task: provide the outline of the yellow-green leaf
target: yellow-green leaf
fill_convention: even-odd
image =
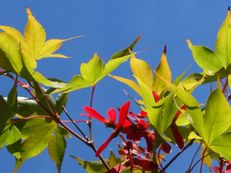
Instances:
[[[13,37],[8,34],[4,32],[0,32],[0,66],[7,71],[12,71],[18,74],[21,72],[22,68],[22,62],[21,55],[19,51],[19,47],[18,44]]]
[[[230,65],[231,61],[231,17],[230,8],[227,13],[227,15],[222,25],[219,30],[217,35],[216,46],[215,52],[218,57],[222,60],[224,66],[227,67]]]
[[[200,107],[200,105],[194,97],[188,92],[178,86],[175,85],[171,83],[161,76],[156,72],[155,74],[160,80],[164,82],[168,90],[169,90],[175,93],[176,96],[187,106],[192,108],[193,107]]]
[[[221,135],[228,130],[231,125],[231,108],[225,97],[220,89],[217,89],[209,96],[207,104],[205,109],[204,124],[207,133],[204,139],[207,143],[209,143],[219,136]]]
[[[77,161],[79,165],[81,165],[84,169],[86,172],[91,173],[100,173],[107,172],[106,168],[105,167],[102,163],[101,161],[86,161],[72,155],[70,156]]]
[[[167,59],[166,52],[166,48],[165,48],[162,54],[160,62],[158,66],[155,71],[154,75],[153,84],[153,90],[159,94],[160,95],[167,87],[166,88],[166,83],[161,80],[160,79],[160,78],[156,76],[156,74],[157,72],[158,74],[159,75],[166,80],[166,81],[171,82],[172,78],[171,72]]]
[[[108,75],[111,77],[116,80],[121,82],[127,85],[131,88],[137,93],[141,96],[142,96],[142,92],[140,87],[135,81],[125,78],[118,76],[112,75]]]
[[[27,53],[34,59],[36,59],[37,50],[41,47],[42,47],[46,39],[46,33],[43,27],[36,19],[32,14],[29,8],[26,8],[26,10],[28,18],[27,23],[25,27],[24,34],[25,38],[25,42],[27,45],[29,49]]]
[[[56,132],[55,136],[52,136],[49,142],[48,147],[48,151],[51,158],[51,159],[55,161],[58,172],[59,173],[61,173],[61,168],[65,152],[66,146],[66,142],[61,130],[59,129],[61,128],[58,128],[57,127]]]
[[[143,60],[136,58],[134,53],[131,54],[130,62],[130,66],[132,71],[134,75],[145,83],[148,87],[152,88],[153,79],[152,72],[152,71],[148,63]]]
[[[228,133],[224,134],[218,137],[210,143],[210,148],[221,156],[228,160],[231,160],[231,149],[230,151],[231,145],[231,133]]]
[[[81,75],[84,79],[90,83],[94,84],[99,76],[102,74],[103,69],[103,65],[102,61],[98,55],[96,54],[94,54],[93,58],[87,63],[82,63],[80,67],[80,71]]]
[[[221,69],[223,65],[222,60],[222,59],[215,54],[212,50],[208,48],[203,46],[198,46],[194,45],[189,41],[191,40],[187,40],[188,45],[192,52],[193,57],[196,63],[203,69],[205,73],[209,75],[213,75],[216,72]]]
[[[1,30],[13,37],[17,42],[19,44],[24,44],[24,38],[20,31],[16,30],[18,29],[12,28],[14,27],[0,25],[0,30]]]

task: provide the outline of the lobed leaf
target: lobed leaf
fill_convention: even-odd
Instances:
[[[130,66],[133,74],[138,78],[144,82],[147,86],[151,88],[152,86],[153,80],[152,71],[148,63],[143,60],[136,58],[134,54],[131,54],[130,62]]]
[[[80,164],[83,167],[86,172],[93,173],[105,172],[107,171],[105,167],[102,163],[101,161],[85,161],[79,158],[72,155],[70,156],[77,161],[79,165]]]
[[[160,95],[166,88],[166,83],[161,80],[160,79],[156,74],[156,73],[166,80],[166,81],[171,82],[172,78],[171,72],[168,62],[166,54],[166,47],[165,47],[163,52],[161,58],[160,62],[158,66],[155,70],[153,81],[153,90],[159,94]]]
[[[0,67],[1,67],[7,71],[12,71],[16,73],[16,74],[20,74],[23,64],[22,66],[21,53],[20,55],[18,44],[13,37],[8,34],[4,32],[0,32]]]
[[[14,146],[13,150],[16,150],[13,152],[20,153],[20,158],[16,158],[15,172],[19,169],[22,164],[28,159],[32,157],[34,157],[41,153],[48,145],[49,142],[52,136],[54,130],[56,126],[56,122],[50,121],[43,119],[30,119],[24,124],[21,123],[17,124],[17,125],[21,132],[23,141],[17,145]]]
[[[189,48],[191,49],[193,56],[194,59],[197,64],[204,70],[206,74],[210,75],[214,75],[213,74],[221,69],[223,64],[222,63],[220,57],[217,56],[213,51],[206,47],[202,46],[196,46],[192,44],[189,40],[187,40]]]
[[[217,34],[216,45],[215,51],[217,56],[222,60],[222,63],[226,69],[231,63],[231,29],[231,18],[230,9],[228,9],[227,15]]]
[[[219,136],[220,136],[228,130],[231,126],[231,109],[229,104],[220,89],[217,89],[209,96],[205,110],[204,123],[205,128],[207,132],[205,137],[204,138],[205,142],[209,144],[212,141]]]
[[[61,131],[58,127],[56,130],[55,136],[52,136],[49,142],[48,147],[48,151],[51,158],[51,159],[55,161],[57,167],[58,173],[62,172],[61,171],[61,168],[65,152],[66,147],[66,143],[65,138],[62,133],[62,129]]]

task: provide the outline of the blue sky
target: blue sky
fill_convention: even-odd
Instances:
[[[58,0],[35,0],[31,1],[27,0],[2,0],[0,10],[0,25],[8,25],[16,27],[22,31],[26,20],[25,7],[29,7],[40,22],[45,28],[47,32],[48,38],[66,38],[77,35],[84,35],[84,37],[66,43],[59,52],[72,57],[71,59],[65,60],[60,59],[42,60],[39,64],[39,71],[49,77],[57,77],[67,81],[75,74],[79,73],[79,65],[89,60],[96,51],[105,61],[114,53],[130,44],[139,34],[144,35],[136,47],[134,51],[143,51],[137,56],[149,62],[153,68],[157,66],[159,61],[163,46],[167,45],[168,49],[167,54],[174,78],[190,66],[189,72],[200,72],[200,70],[193,61],[191,54],[186,44],[186,38],[188,38],[195,44],[203,44],[213,49],[216,37],[216,33],[226,15],[226,11],[229,4],[227,0],[147,0],[143,1],[137,0],[118,0],[114,1],[106,0],[86,0],[82,1],[78,0],[70,0],[66,1]],[[128,99],[121,90],[126,89],[132,93],[127,87],[109,78],[105,78],[97,87],[93,106],[103,114],[107,108],[113,106],[117,107],[123,103]],[[68,140],[68,146],[62,169],[64,173],[71,172],[85,172],[67,155],[72,154],[78,156],[84,159],[94,159],[94,153],[74,138]],[[55,165],[49,158],[46,150],[38,157],[28,160],[19,171],[19,173],[41,173],[56,172]],[[89,104],[90,89],[83,90],[71,93],[69,103],[67,108],[74,119],[83,118],[78,115],[82,112],[82,107]],[[0,172],[8,173],[12,172],[14,160],[4,148],[0,153]],[[111,131],[105,132],[105,128],[101,124],[95,123],[94,134],[98,147]],[[113,74],[130,75],[129,63],[125,63],[118,69]],[[181,157],[175,166],[183,171],[182,161],[184,161],[191,155],[193,148]],[[202,88],[194,93],[199,101],[203,102],[207,96],[205,95],[206,91]],[[0,89],[1,94],[6,94],[9,89],[8,85],[9,81],[0,78],[4,84]],[[117,143],[113,143],[109,148],[115,147]],[[173,168],[169,168],[169,172],[175,172]]]

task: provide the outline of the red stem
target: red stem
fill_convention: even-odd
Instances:
[[[204,160],[205,153],[207,149],[207,147],[206,147],[203,152],[202,155],[202,157],[200,167],[200,173],[202,173],[203,168]]]
[[[88,117],[88,125],[90,137],[90,140],[93,141],[92,125],[92,119],[90,115]],[[93,105],[93,101],[95,90],[95,84],[92,88],[91,92],[90,103],[90,107],[94,106]]]

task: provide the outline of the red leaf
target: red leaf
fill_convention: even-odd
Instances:
[[[150,171],[157,170],[158,169],[158,165],[154,163],[150,160],[145,160],[134,158],[135,164],[139,166],[144,170],[146,171]]]
[[[175,123],[174,121],[171,126],[171,129],[175,140],[179,148],[182,149],[184,146],[184,142],[183,138],[178,129],[178,127]]]
[[[121,128],[124,122],[127,117],[129,111],[130,103],[131,102],[126,102],[120,109],[119,120],[117,126],[116,124],[116,128]]]
[[[161,149],[166,153],[171,153],[172,149],[170,145],[166,142],[165,142],[161,144]]]
[[[108,123],[108,120],[101,115],[94,109],[90,107],[86,106],[83,107],[85,108],[83,108],[85,112],[87,112],[91,117],[96,119],[100,121],[101,122],[106,123],[104,124]]]
[[[221,173],[220,170],[220,168],[216,166],[214,166],[213,169],[215,173]]]
[[[115,123],[116,119],[116,112],[114,108],[111,108],[107,110],[107,114],[109,118],[110,122]]]
[[[152,91],[153,97],[156,103],[160,100],[160,98],[158,94],[156,94],[158,93],[154,91],[153,92]]]
[[[112,139],[116,136],[115,131],[113,131],[113,132],[109,137],[99,148],[96,153],[97,158],[104,149],[105,149]]]

